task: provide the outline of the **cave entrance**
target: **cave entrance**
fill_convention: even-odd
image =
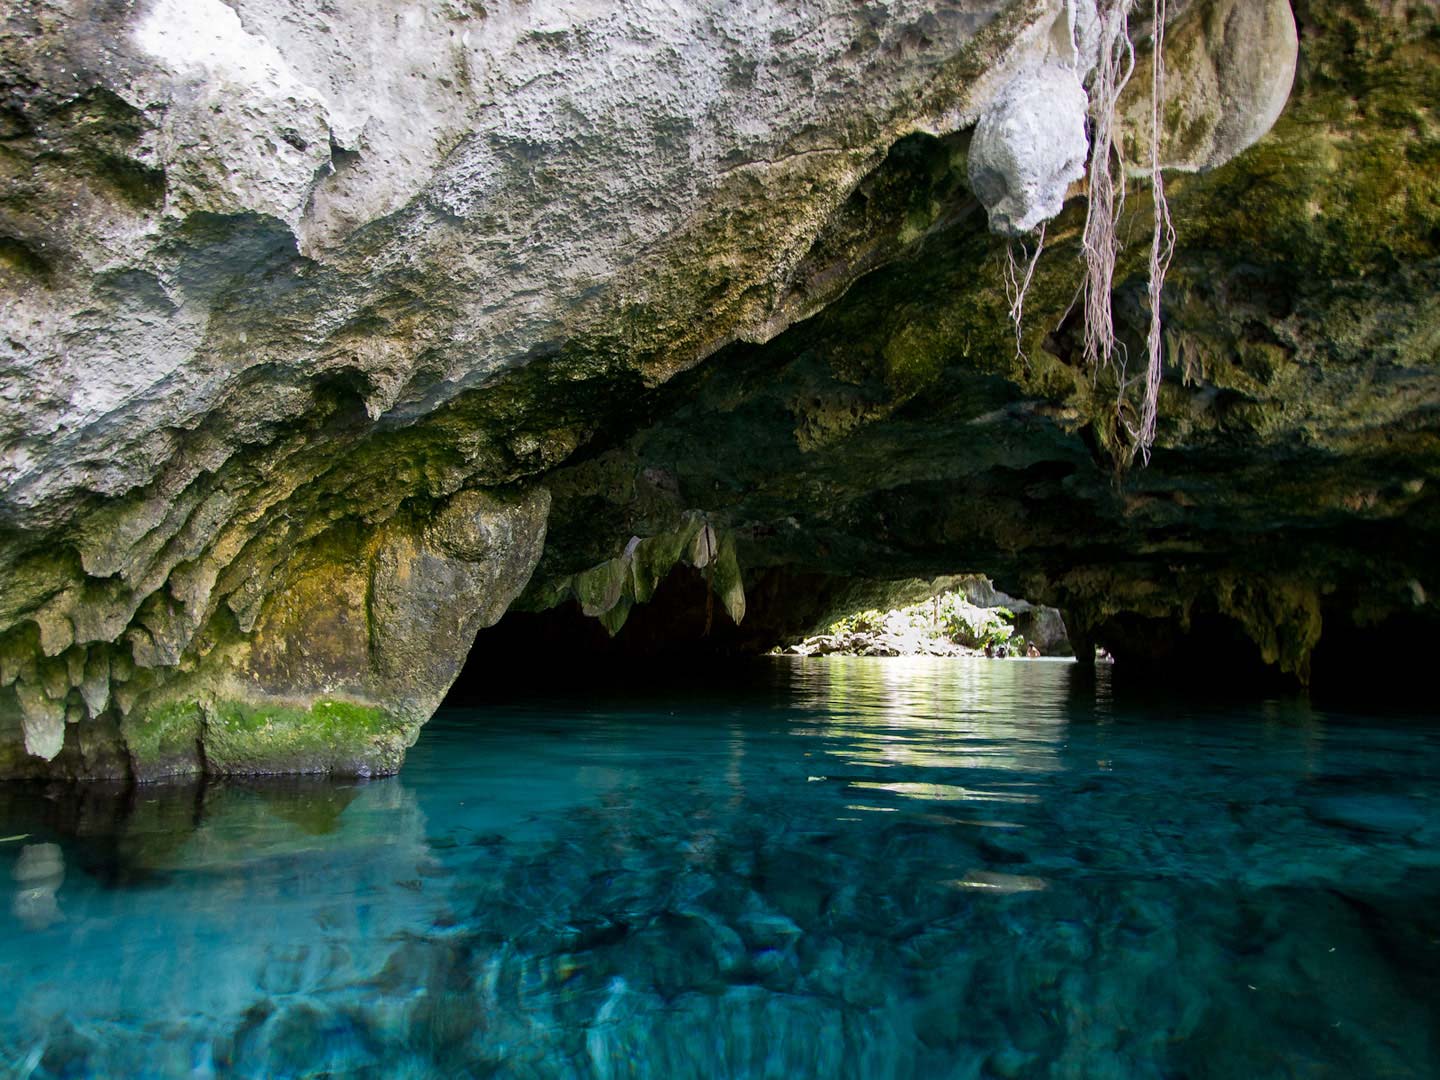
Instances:
[[[662,581],[649,601],[634,606],[621,629],[612,636],[599,619],[585,614],[573,597],[540,612],[513,608],[496,625],[479,631],[462,670],[445,699],[446,705],[471,705],[536,692],[569,693],[594,687],[634,688],[677,686],[701,679],[707,682],[759,669],[758,659],[773,645],[766,617],[764,578],[746,590],[751,606],[740,626],[732,620],[721,603],[710,601],[710,590],[702,571],[679,565]]]
[[[1009,643],[990,652],[998,658],[1027,657],[1067,658],[1075,656],[1059,611],[1000,592],[986,576],[971,574],[902,582],[862,581],[778,570],[758,571],[746,579],[747,613],[738,626],[714,597],[703,571],[678,565],[665,578],[647,602],[633,606],[623,626],[612,636],[599,619],[585,614],[573,597],[542,611],[513,608],[494,626],[480,631],[445,703],[449,705],[470,705],[539,692],[570,693],[598,688],[630,690],[727,683],[738,687],[766,681],[767,653],[813,656],[847,652],[856,655],[984,655],[986,643]],[[904,622],[917,623],[910,650],[896,647],[900,634],[886,632]]]
[[[834,655],[963,657],[980,655],[990,659],[1074,658],[1075,654],[1062,614],[1056,609],[1007,595],[984,575],[972,574],[931,580],[888,584],[874,597],[879,603],[850,611],[798,641],[780,647],[775,651],[804,657]]]

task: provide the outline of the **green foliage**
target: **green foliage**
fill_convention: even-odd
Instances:
[[[1014,612],[1002,607],[990,609],[974,607],[956,593],[945,593],[939,600],[938,610],[940,630],[950,641],[973,648],[982,648],[1008,643],[1013,633]]]
[[[884,629],[887,613],[874,609],[868,609],[842,618],[829,626],[827,632],[833,635],[856,633],[876,633]]]
[[[832,636],[855,634],[904,633],[904,629],[919,630],[932,640],[942,638],[969,648],[980,649],[1012,642],[1014,613],[1004,607],[982,608],[969,603],[960,593],[948,592],[921,603],[887,612],[873,608],[853,613],[830,624],[826,632]]]

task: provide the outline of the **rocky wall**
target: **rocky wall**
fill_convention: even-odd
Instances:
[[[1134,616],[1163,638],[1198,613],[1238,625],[1261,659],[1298,677],[1344,597],[1423,618],[1431,610],[1437,403],[1436,15],[1432,4],[1172,2],[1162,143],[1181,246],[1166,294],[1166,381],[1154,461],[1133,468],[1130,376],[1083,366],[1073,312],[1083,208],[1072,185],[1093,50],[1094,4],[1053,0],[788,4],[551,2],[330,7],[300,1],[26,0],[0,20],[0,770],[0,775],[151,776],[190,771],[390,771],[464,660],[475,631],[507,610],[575,601],[617,630],[675,562],[701,565],[727,619],[745,609],[746,581],[897,580],[981,568],[1011,592],[1064,607],[1081,634],[1106,635]],[[1054,215],[1016,348],[1003,283],[1004,232]],[[1138,241],[1121,256],[1114,311],[1132,356],[1148,319]],[[1135,12],[1136,80],[1120,106],[1128,158],[1146,144],[1147,23]],[[1151,210],[1139,184],[1121,231],[1139,236]],[[1070,132],[1058,158],[1036,133],[1037,114]]]
[[[0,328],[0,615],[4,772],[108,775],[196,769],[389,771],[469,647],[465,634],[506,607],[544,538],[538,477],[592,437],[634,390],[691,365],[729,339],[768,337],[815,301],[788,288],[792,269],[824,219],[903,131],[961,126],[1040,38],[1055,12],[1046,4],[967,0],[938,11],[912,0],[883,7],[555,2],[319,5],[300,0],[149,0],[122,6],[88,0],[26,0],[0,19]],[[520,500],[505,519],[506,551],[478,556],[449,535],[456,507],[475,499]]]

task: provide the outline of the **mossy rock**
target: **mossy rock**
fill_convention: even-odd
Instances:
[[[413,742],[419,727],[399,720],[376,706],[324,697],[309,705],[269,701],[250,702],[224,699],[203,706],[205,767],[208,773],[259,775],[295,773],[326,773],[355,776],[386,775],[398,771],[406,750]]]

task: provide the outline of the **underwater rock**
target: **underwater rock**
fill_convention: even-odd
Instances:
[[[54,843],[30,843],[23,846],[11,874],[16,886],[11,908],[12,915],[29,929],[43,929],[63,918],[56,895],[65,878],[65,863],[61,847]]]
[[[1396,796],[1371,794],[1367,795],[1340,795],[1314,799],[1306,805],[1309,813],[1319,821],[1367,832],[1386,834],[1409,835],[1422,829],[1429,819],[1423,807],[1414,800]]]

